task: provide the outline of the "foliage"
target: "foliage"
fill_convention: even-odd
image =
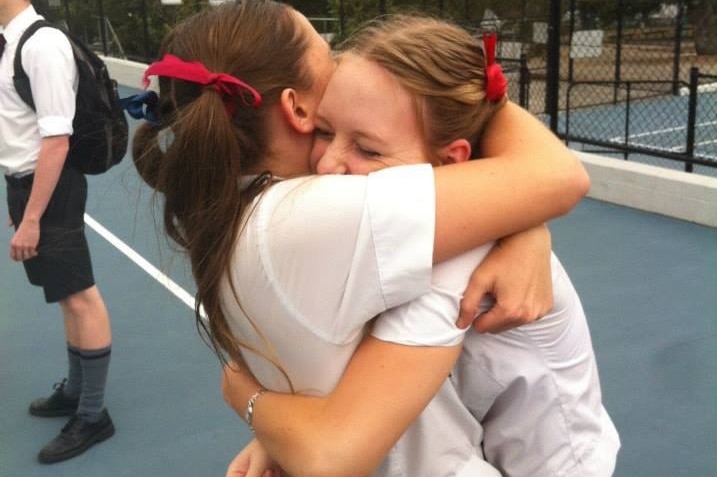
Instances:
[[[34,6],[52,21],[66,21],[73,32],[100,49],[107,48],[112,54],[123,53],[131,59],[149,60],[155,56],[162,38],[173,25],[200,9],[208,7],[208,0],[184,0],[182,5],[162,5],[160,0],[34,0]],[[331,17],[339,20],[333,23],[337,42],[368,20],[385,13],[412,11],[422,11],[453,20],[471,29],[479,26],[489,9],[500,19],[505,37],[528,39],[533,21],[545,21],[550,0],[285,0],[308,17]],[[626,27],[642,26],[649,20],[655,23],[654,14],[666,6],[676,6],[676,0],[562,0],[563,21],[570,21],[570,8],[574,6],[576,10],[573,20],[577,29],[604,28],[615,28],[619,18]],[[685,0],[685,25],[692,25],[697,54],[717,54],[717,0]],[[103,45],[99,19],[100,5],[113,30],[107,29]]]

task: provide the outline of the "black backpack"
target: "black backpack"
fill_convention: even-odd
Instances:
[[[86,174],[101,174],[121,161],[127,151],[128,139],[128,123],[123,111],[118,104],[119,97],[116,81],[110,78],[107,68],[103,61],[76,37],[44,20],[38,20],[29,27],[20,38],[16,51],[14,62],[14,85],[22,100],[35,110],[30,81],[22,66],[21,57],[21,49],[29,37],[42,27],[51,27],[61,30],[70,40],[79,76],[75,116],[73,120],[73,133],[70,138],[70,146],[66,161],[66,164]]]

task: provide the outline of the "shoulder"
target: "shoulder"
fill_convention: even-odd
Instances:
[[[64,56],[72,55],[72,46],[66,34],[59,29],[54,27],[42,27],[36,31],[33,35],[29,37],[23,47],[22,51],[23,59],[28,55],[40,55],[44,58],[50,59],[52,57],[47,53],[60,53]]]
[[[355,209],[363,204],[367,188],[367,176],[348,176],[328,175],[326,176],[313,176],[283,181],[273,186],[262,200],[269,207],[276,210],[283,210],[288,213],[314,213],[320,215],[331,215],[336,211],[351,209]]]
[[[417,165],[392,167],[365,176],[353,175],[334,175],[312,176],[296,179],[287,180],[273,186],[262,200],[266,204],[259,207],[265,210],[270,210],[282,218],[286,216],[309,218],[334,224],[332,229],[360,219],[369,220],[376,225],[385,225],[388,230],[393,229],[383,222],[393,222],[399,217],[406,217],[403,221],[412,222],[428,213],[432,218],[435,210],[434,204],[433,173],[430,165]]]

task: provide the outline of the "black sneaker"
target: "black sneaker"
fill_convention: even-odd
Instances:
[[[79,398],[70,398],[64,395],[64,387],[67,379],[63,379],[62,382],[53,384],[54,393],[50,396],[46,398],[39,398],[33,401],[29,407],[29,411],[31,415],[42,417],[73,416],[76,413],[79,401]]]
[[[41,463],[48,464],[54,463],[66,460],[76,456],[86,451],[95,444],[103,441],[111,437],[115,432],[112,421],[106,409],[103,409],[100,420],[96,422],[90,422],[75,414],[61,430],[60,434],[44,447],[39,454],[38,458]]]

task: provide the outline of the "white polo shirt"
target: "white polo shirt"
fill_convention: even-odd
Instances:
[[[343,176],[331,175],[289,180],[273,186],[257,202],[246,221],[233,257],[231,278],[235,286],[241,306],[237,304],[225,279],[223,295],[223,306],[232,330],[237,337],[265,355],[280,362],[298,393],[324,396],[334,388],[362,337],[365,323],[385,310],[411,300],[430,290],[435,218],[435,193],[431,165],[423,164],[390,168],[365,176]],[[374,476],[399,477],[498,476],[498,472],[483,460],[480,448],[482,428],[461,403],[453,386],[447,381],[437,395],[389,453]],[[256,377],[269,389],[286,392],[290,389],[287,380],[269,360],[254,353],[244,352],[245,360]]]
[[[77,69],[69,41],[63,33],[53,28],[41,28],[27,41],[22,50],[22,65],[30,79],[33,96],[37,112],[33,111],[18,95],[13,85],[14,59],[17,46],[23,32],[35,21],[42,18],[31,5],[9,22],[2,32],[7,42],[4,53],[0,61],[0,172],[12,176],[21,176],[34,172],[37,163],[42,138],[46,137],[73,134],[72,123],[75,113],[75,101],[78,79]]]

